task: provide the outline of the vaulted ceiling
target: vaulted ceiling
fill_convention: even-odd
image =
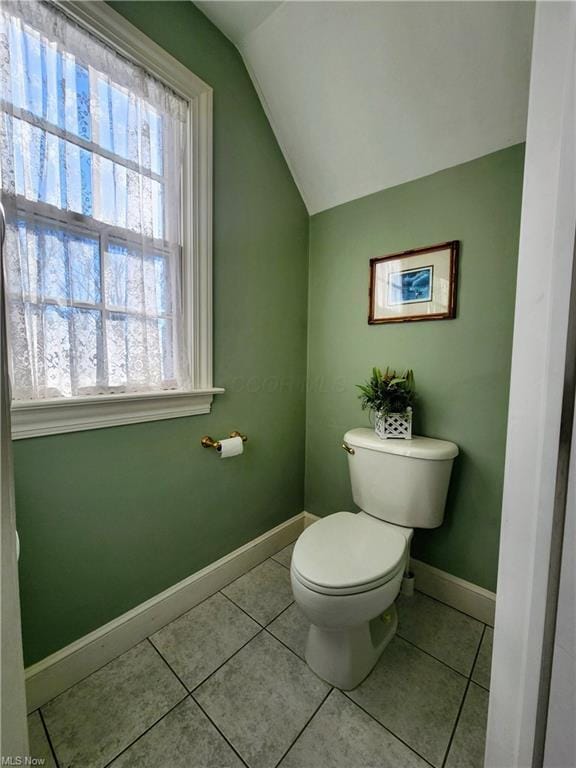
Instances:
[[[195,3],[233,41],[242,55],[282,149],[310,213],[316,213],[367,194],[414,179],[523,141],[525,135],[534,4],[525,2],[296,2],[201,1]]]

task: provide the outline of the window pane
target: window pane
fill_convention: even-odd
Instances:
[[[74,57],[64,52],[60,58],[61,79],[59,85],[59,107],[58,126],[75,135],[87,140],[91,139],[90,103],[89,92],[89,81],[88,70],[77,63]]]
[[[38,323],[35,332],[40,357],[39,362],[44,370],[46,397],[70,396],[73,394],[70,367],[71,358],[70,339],[70,330],[71,310],[67,307],[48,305],[40,308],[40,314],[33,314]]]
[[[176,357],[174,350],[174,329],[172,320],[160,319],[158,325],[160,334],[161,352],[161,360],[163,377],[165,381],[176,381],[176,372],[174,364]]]
[[[174,304],[180,297],[181,177],[188,104],[147,72],[71,22],[55,7],[32,0],[0,8],[0,31],[8,39],[0,85],[0,127],[2,131],[2,193],[8,197],[7,267],[14,396],[25,399],[177,387],[185,381],[186,364],[181,361],[181,320]],[[168,167],[170,178],[162,177]]]
[[[59,141],[55,136],[44,131],[21,120],[8,118],[13,142],[16,193],[31,201],[48,203],[60,209],[62,193],[60,181],[59,146]]]
[[[9,46],[11,63],[11,103],[16,107],[27,111],[40,118],[87,140],[91,139],[89,79],[88,69],[69,54],[57,50],[57,46],[50,43],[37,32],[29,27],[14,21],[9,26]]]
[[[127,316],[117,313],[111,313],[106,316],[106,360],[108,372],[108,382],[110,387],[115,388],[121,388],[126,386],[128,380],[127,373],[127,339],[126,326]]]
[[[55,207],[82,213],[89,216],[92,212],[92,154],[37,127],[17,118],[8,118],[13,138],[14,166],[15,170],[15,192],[30,201],[46,203]]]
[[[128,124],[128,95],[113,86],[100,76],[97,81],[98,93],[98,133],[100,146],[121,156],[127,158],[128,136],[127,130]]]
[[[151,170],[158,175],[163,175],[163,159],[162,155],[163,143],[163,125],[162,116],[150,107],[148,107],[148,122],[150,130],[151,160]]]
[[[159,330],[157,320],[150,320],[142,317],[128,316],[125,325],[127,337],[127,366],[129,385],[137,387],[148,382],[159,386],[162,382],[162,377]]]
[[[93,215],[92,174],[92,157],[91,153],[69,142],[60,141],[60,150],[61,162],[60,169],[62,181],[61,207],[66,210],[77,212],[89,217]]]
[[[153,257],[154,261],[155,281],[156,289],[157,293],[158,309],[159,314],[172,314],[171,299],[170,272],[168,261],[170,256],[158,255]]]
[[[16,193],[33,202],[41,202],[85,215],[114,226],[159,239],[164,237],[164,204],[163,185],[147,176],[93,153],[17,118],[8,118],[13,135],[14,162]]]
[[[72,291],[72,297],[74,301],[89,304],[99,304],[101,299],[100,253],[99,240],[92,238],[67,235],[67,242],[68,257]]]
[[[79,302],[96,304],[100,302],[100,270],[99,241],[96,237],[86,236],[38,222],[31,222],[21,218],[17,223],[17,246],[7,257],[10,268],[8,272],[10,294],[19,294],[22,290],[29,298],[36,297],[38,301],[50,300],[61,303]]]
[[[163,185],[156,181],[151,181],[152,209],[152,223],[153,237],[159,239],[164,238],[164,190]]]
[[[141,250],[113,241],[109,243],[105,258],[106,305],[110,308],[120,309],[149,316],[156,316],[171,313],[169,270],[166,255],[144,255]]]
[[[36,312],[34,316],[41,321],[41,326],[35,330],[43,355],[42,361],[45,372],[47,397],[71,396],[96,391],[98,383],[98,352],[101,341],[101,318],[99,312],[69,307],[59,307],[51,305],[43,307],[40,319]]]
[[[103,157],[94,156],[95,195],[96,199],[94,217],[99,220],[114,226],[159,239],[164,237],[163,218],[163,204],[162,185],[146,176]]]
[[[96,111],[98,126],[98,144],[105,149],[159,175],[162,175],[162,116],[149,105],[142,101],[138,100],[125,89],[119,88],[101,75],[97,78]]]
[[[140,390],[143,384],[157,388],[176,387],[170,322],[117,312],[109,312],[106,318],[106,332],[108,375],[110,385],[118,391]]]
[[[104,379],[102,348],[102,320],[100,311],[73,308],[72,313],[72,322],[75,341],[75,354],[74,358],[75,368],[75,395],[90,394],[96,391],[102,391],[102,386]]]

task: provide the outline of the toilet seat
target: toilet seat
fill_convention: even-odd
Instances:
[[[305,530],[297,541],[292,558],[292,574],[301,584],[316,592],[329,595],[351,595],[369,591],[385,584],[396,576],[404,566],[407,543],[406,537],[389,526],[368,516],[346,512],[339,512],[322,519]]]

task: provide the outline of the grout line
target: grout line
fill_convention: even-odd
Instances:
[[[248,768],[248,764],[239,752],[229,740],[217,724],[211,717],[201,704],[196,698],[192,697],[192,699],[204,715],[209,721],[224,740],[237,756],[240,760],[242,764]]]
[[[307,663],[304,657],[302,657],[291,648],[283,641],[271,632],[266,628],[263,630],[272,638],[278,642],[282,645],[289,651],[299,660],[307,664]],[[321,678],[317,675],[315,676],[324,683],[330,685],[329,683]],[[307,668],[310,669],[310,667]]]
[[[211,718],[199,701],[192,695],[192,692],[188,692],[185,698],[190,697],[195,704],[196,704],[213,726],[239,758],[244,765],[247,766],[247,764],[233,745],[217,725],[215,721]],[[150,640],[149,641],[160,657],[170,669],[172,671],[172,669],[162,654],[153,644]],[[184,687],[188,691],[187,687],[177,673],[173,671],[173,673]],[[226,663],[230,659],[227,659],[218,669]],[[260,634],[261,630],[257,633]],[[218,670],[215,670],[212,674]]]
[[[158,633],[196,608],[200,606],[218,594],[222,595],[226,599],[231,602],[234,606],[240,610],[253,621],[262,629],[266,626],[252,616],[223,592],[222,590],[228,586],[249,573],[264,562],[273,557],[269,557],[264,560],[253,568],[230,582],[220,589],[207,596],[203,600],[188,608],[146,637],[138,641],[84,676],[78,680],[34,710],[28,713],[28,716],[32,714],[56,699],[63,694],[86,680],[97,672],[103,669],[108,665],[141,643],[151,638]],[[293,601],[279,613],[282,613],[295,602]],[[276,616],[270,621],[275,621]]]
[[[442,765],[443,768],[445,763],[458,722],[466,695],[471,682],[471,678],[486,630],[488,625],[455,609],[452,609],[478,623],[482,626],[482,631],[480,635],[477,647],[468,676],[455,669],[442,660],[403,637],[398,632],[396,633],[399,638],[413,647],[417,650],[441,664],[447,669],[456,674],[466,681],[464,693],[456,719],[451,737],[448,744]],[[294,604],[293,600],[286,608],[266,625],[263,628],[265,632],[279,642],[300,660],[306,662],[296,652],[275,635],[268,629],[272,623],[278,617]],[[413,747],[398,736],[394,732],[387,728],[362,707],[359,707],[376,721],[379,725],[387,730],[397,738],[408,748],[429,765],[433,765],[416,751]],[[236,606],[248,616],[254,620],[252,616],[245,611],[240,606]],[[231,598],[227,598],[235,605],[237,605]],[[445,605],[441,601],[435,601]],[[359,705],[354,701],[357,706]]]
[[[224,594],[217,590],[190,608],[188,608],[180,614],[169,621],[151,634],[134,643],[129,647],[119,653],[66,688],[34,710],[27,715],[30,715],[46,706],[60,696],[86,680],[97,672],[103,669],[109,664],[118,659],[123,655],[127,653],[138,645],[164,629],[171,624],[212,598],[217,594]],[[227,584],[222,589],[226,588]]]
[[[446,764],[448,757],[454,738],[460,719],[465,701],[472,681],[468,679],[460,705],[458,711],[452,730],[446,749],[444,757],[441,764],[442,768],[444,768]]]
[[[105,768],[121,754],[131,747],[131,746],[150,730],[168,714],[188,697],[188,689],[184,685],[185,694],[182,698],[148,727],[135,739],[111,759],[104,767]],[[38,711],[45,729],[52,752],[57,766],[61,765],[57,757],[56,752],[51,740],[48,727],[45,722],[41,706],[36,711]],[[148,642],[156,651],[155,647],[147,637],[129,648],[121,654],[108,662],[97,670],[90,674],[93,674],[106,666],[110,663],[141,643]],[[65,690],[69,690],[83,681],[87,679],[90,675],[87,676]],[[169,671],[177,677],[178,677],[169,665],[168,666]],[[49,701],[53,701],[65,692],[64,691]],[[45,706],[51,702],[46,702]]]
[[[488,626],[493,629],[493,625],[487,624],[481,620],[459,609],[436,597],[430,595],[420,590],[415,587],[415,591],[427,598],[436,602],[466,617],[471,620],[479,623],[483,625]]]
[[[484,638],[486,634],[487,626],[489,625],[484,625],[480,638],[476,651],[472,665],[470,674],[468,679],[471,679],[476,663],[478,659]]]
[[[200,606],[218,594],[220,594],[232,602],[236,607],[236,604],[222,591],[235,582],[247,575],[272,557],[268,557],[249,570],[232,580],[190,608],[187,609],[180,614],[169,621],[169,622],[153,632],[149,637],[151,637],[159,632],[191,611]],[[256,621],[253,617],[249,617]]]
[[[475,657],[470,676],[470,681],[481,688],[490,693],[490,685],[486,686],[483,684],[472,678],[482,647],[484,641],[486,637],[488,630],[493,630],[493,626],[486,624],[483,631],[478,649]],[[491,659],[490,661],[490,668],[491,666]],[[490,680],[490,673],[489,678]]]
[[[35,709],[27,713],[27,717],[56,699],[63,694],[81,683],[91,676],[122,656],[140,643],[145,641],[185,615],[209,600],[217,594],[221,594],[229,600],[247,615],[261,627],[264,626],[224,594],[222,590],[249,573],[267,560],[273,558],[270,556],[249,570],[229,582],[221,588],[210,594],[202,600],[171,619],[161,627],[157,629],[151,634],[133,644],[93,670],[81,678]]]
[[[322,706],[334,690],[334,689],[331,685],[328,691],[314,710],[303,726],[276,763],[275,766],[278,766],[286,756],[312,721]]]
[[[432,768],[436,768],[430,761],[425,758],[412,746],[402,738],[395,733],[389,726],[386,726],[381,722],[371,713],[349,695],[349,692],[339,689],[338,689],[345,697],[367,715],[384,730],[392,735],[396,739],[399,741],[428,765]]]
[[[223,592],[220,593],[228,600],[237,608],[240,610],[253,621],[255,622],[263,629],[270,625],[270,624],[290,607],[294,604],[295,600],[291,600],[289,604],[265,624],[264,624],[253,616],[245,609],[237,603],[230,597]]]
[[[141,643],[148,642],[166,665],[171,673],[175,676],[184,688],[186,695],[152,724],[120,752],[113,757],[111,761],[106,764],[105,768],[127,750],[173,710],[190,696],[199,707],[205,715],[239,758],[245,766],[247,765],[243,758],[220,730],[214,721],[210,717],[192,694],[196,690],[255,638],[265,630],[265,626],[249,614],[240,606],[235,603],[231,598],[224,594],[221,590],[217,590],[200,602],[184,611],[176,617],[172,619],[165,625],[157,630],[147,637],[135,644],[87,675],[65,690],[69,690],[83,681],[99,670],[104,668],[110,663]],[[195,686],[191,690],[187,686],[153,642],[152,637],[163,629],[169,625],[216,595],[220,594],[252,620],[259,628],[257,632],[253,635],[235,651],[232,655],[227,658],[215,669]],[[59,764],[50,736],[41,711],[41,706],[35,710],[39,712],[44,729],[46,733],[49,745],[57,765]],[[273,618],[270,623],[294,603],[291,601],[289,605]],[[300,660],[302,659],[290,649],[288,649]],[[281,642],[270,633],[266,634]],[[61,695],[64,691],[54,698],[54,699]],[[271,557],[266,559],[272,559]]]
[[[288,546],[280,550],[269,558],[272,559],[277,563],[281,565],[285,568],[289,570],[290,570],[291,566],[291,562],[287,565],[276,558],[276,554],[277,555],[281,552],[288,547],[292,546],[296,543],[295,542],[291,542],[293,543],[286,545]]]
[[[218,594],[232,582],[229,582],[228,584],[212,593],[199,602],[188,608],[173,618],[161,627],[156,630],[149,635],[144,639],[149,639],[169,626],[187,614],[199,607]]]
[[[57,766],[61,765],[57,757],[55,749],[43,715],[40,708],[38,708],[38,712],[49,746],[56,765]]]
[[[445,767],[455,734],[458,727],[466,698],[472,682],[471,677],[469,677],[466,686],[452,730],[451,734],[442,763],[442,768]],[[477,649],[472,666],[472,672],[475,665],[479,654],[481,645],[486,631],[486,625],[485,625],[481,635],[480,642]]]
[[[258,624],[261,629],[264,629],[265,625],[261,623],[258,619],[256,619],[251,615],[243,607],[239,605],[230,597],[223,592],[220,593],[233,605],[252,620]]]
[[[452,672],[455,673],[466,680],[469,680],[473,670],[474,664],[478,650],[475,653],[474,660],[469,675],[464,674],[430,652],[422,648],[415,643],[409,640],[396,632],[396,637],[405,642],[422,653],[442,664],[446,668]]]
[[[267,628],[290,608],[296,603],[293,599],[287,606],[283,609],[270,621],[265,625],[265,628]]]
[[[300,661],[306,663],[305,658],[301,657],[296,651],[286,644],[283,640],[272,633],[269,629],[271,625],[275,620],[277,618],[288,610],[291,606],[295,604],[295,601],[293,601],[284,609],[273,619],[265,626],[260,625],[261,629],[257,634],[264,632],[273,639],[278,642],[292,654]],[[316,675],[316,677],[324,683],[329,684],[326,681]],[[214,672],[207,676],[210,677]],[[258,635],[254,635],[252,639]],[[249,641],[243,645],[247,645]],[[225,662],[220,666],[222,666],[227,662]],[[237,650],[234,655],[238,652]]]
[[[147,641],[171,672],[177,679],[184,688],[187,696],[191,693],[188,688],[177,672],[173,669],[166,659],[157,647],[156,647],[149,637]]]
[[[247,764],[240,754],[197,699],[193,694],[200,687],[221,668],[253,640],[259,635],[265,633],[274,640],[278,642],[292,654],[300,663],[305,663],[303,659],[277,637],[268,632],[265,627],[261,626],[261,629],[220,665],[214,670],[192,690],[189,694],[212,724],[245,765]],[[283,759],[309,724],[327,698],[334,689],[331,685],[329,690],[309,717],[304,725],[277,762],[276,765]],[[163,660],[185,688],[188,689],[184,682],[177,673],[173,670],[169,663],[148,637],[148,640]],[[289,606],[280,613],[283,613]],[[326,684],[326,680],[321,682]],[[227,598],[232,602],[231,598]]]
[[[230,598],[220,591],[209,596],[213,597],[218,594],[237,608],[250,619],[255,624],[258,626],[258,630],[228,657],[197,684],[192,688],[188,687],[173,668],[169,661],[164,656],[154,643],[153,636],[158,633],[156,632],[146,638],[174,674],[190,694],[198,688],[247,645],[264,630],[264,626],[262,625],[239,606]],[[171,622],[164,626],[170,626]]]
[[[127,653],[141,643],[146,641],[147,637],[138,641],[116,655],[90,672],[61,691],[58,694],[42,704],[33,711],[28,713],[28,715],[45,707],[57,699],[64,694],[85,681],[93,675],[102,670],[107,666],[118,659],[126,653]]]
[[[172,706],[163,714],[149,726],[137,737],[119,752],[112,757],[102,768],[107,768],[116,760],[142,738],[188,698],[190,694],[186,693],[181,699]],[[71,762],[70,766],[72,766]]]
[[[198,689],[201,686],[211,677],[248,645],[249,643],[262,633],[264,628],[261,628],[237,649],[211,672],[205,677],[196,685],[191,689],[186,686],[190,693],[192,693]]]
[[[150,638],[147,639],[158,654],[184,687],[187,693],[191,694],[201,686],[233,658],[254,639],[263,632],[264,628],[261,628],[237,649],[197,684],[193,688],[189,688],[163,655],[161,651],[156,647]]]
[[[192,694],[194,693],[206,682],[252,641],[258,636],[265,633],[274,640],[278,642],[282,645],[301,662],[305,663],[305,659],[301,657],[281,640],[270,632],[268,631],[266,627],[260,627],[259,631],[249,639],[229,657],[223,661],[220,665],[211,672],[199,683],[192,689],[187,689]],[[164,660],[170,667],[169,662],[164,659]],[[325,684],[327,682],[322,680]]]
[[[105,768],[130,748],[172,711],[189,697],[193,700],[221,736],[239,758],[245,766],[247,763],[193,695],[199,688],[253,640],[264,632],[278,642],[299,660],[303,662],[303,658],[267,628],[294,604],[293,600],[265,625],[253,617],[222,590],[218,590],[170,621],[151,635],[135,644],[65,690],[69,690],[112,662],[142,642],[147,641],[161,658],[171,672],[184,687],[186,695],[154,722],[147,729],[116,755],[106,764]],[[153,642],[152,637],[164,628],[202,604],[216,595],[220,594],[254,622],[260,629],[253,635],[199,683],[190,690]],[[444,768],[460,719],[468,691],[472,683],[489,692],[484,686],[471,679],[487,629],[492,627],[432,597],[425,595],[430,599],[443,605],[481,624],[483,628],[470,671],[467,677],[443,661],[398,633],[397,636],[402,640],[439,663],[466,680],[466,686],[464,692],[442,763],[442,768]],[[361,705],[349,696],[346,691],[340,691],[343,695],[373,720],[382,728],[390,733],[415,754],[429,765],[432,764],[423,757],[409,744],[384,725]],[[285,757],[309,725],[334,688],[330,687],[327,693],[279,760]],[[60,765],[42,712],[42,706],[33,711],[38,711],[52,753],[57,765]],[[273,561],[287,569],[281,562]],[[61,691],[52,701],[66,691]],[[268,559],[275,559],[271,555]]]
[[[212,677],[224,666],[243,650],[246,646],[256,638],[261,635],[265,628],[261,627],[256,634],[255,634],[248,640],[230,656],[226,659],[216,668],[209,674],[198,684],[191,689],[189,693],[193,694]]]

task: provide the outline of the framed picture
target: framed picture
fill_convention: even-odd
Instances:
[[[368,323],[373,324],[426,320],[449,319],[455,317],[456,299],[457,266],[459,247],[459,241],[451,241],[441,244],[376,258],[370,259],[370,294]]]

